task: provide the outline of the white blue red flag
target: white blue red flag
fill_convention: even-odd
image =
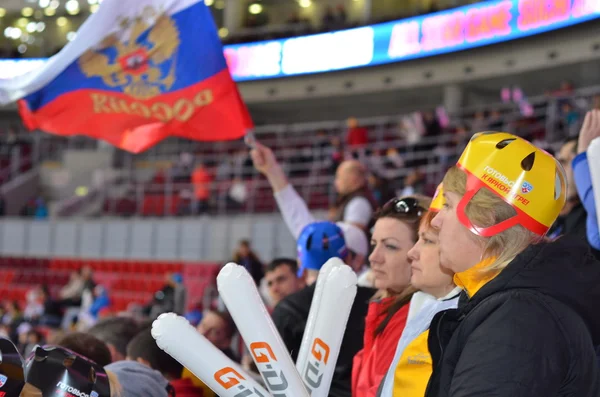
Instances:
[[[169,136],[178,136],[195,140],[214,141],[241,138],[252,126],[252,122],[229,71],[210,11],[202,0],[104,0],[98,11],[83,24],[74,40],[39,69],[10,80],[0,80],[0,103],[18,100],[19,111],[27,127],[61,135],[85,135],[104,140],[118,147],[133,152],[141,152]]]

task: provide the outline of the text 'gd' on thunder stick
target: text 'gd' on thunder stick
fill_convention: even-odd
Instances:
[[[234,263],[227,263],[217,277],[217,285],[219,293],[236,324],[243,339],[254,360],[267,388],[273,397],[309,397],[301,378],[265,306],[254,281],[245,268]]]
[[[334,266],[319,276],[318,281],[322,278],[322,292],[314,297],[311,306],[311,311],[313,325],[305,330],[306,339],[302,342],[309,344],[303,347],[308,351],[304,362],[297,361],[297,366],[302,378],[312,397],[328,397],[330,387],[350,313],[357,291],[357,277],[355,273],[348,265]]]
[[[269,393],[261,386],[236,363],[230,359],[195,329],[185,318],[172,313],[164,313],[152,324],[152,335],[156,341],[159,348],[163,350],[188,369],[218,395],[222,397],[268,397]]]

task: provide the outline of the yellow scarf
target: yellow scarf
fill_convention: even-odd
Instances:
[[[494,257],[483,260],[474,266],[460,273],[455,273],[453,280],[456,285],[464,290],[468,293],[469,297],[473,297],[481,288],[496,277],[500,272],[500,270],[487,270],[487,268],[497,259]]]

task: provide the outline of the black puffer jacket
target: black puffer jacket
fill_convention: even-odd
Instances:
[[[484,286],[470,299],[463,295],[458,309],[439,313],[432,322],[428,341],[434,367],[425,397],[600,397],[600,375],[594,347],[600,344],[600,263],[593,258],[585,244],[578,239],[564,237],[553,243],[543,243],[530,247],[516,258],[495,278]]]
[[[362,349],[365,326],[365,319],[368,309],[368,302],[374,294],[375,290],[358,286],[356,296],[351,311],[343,339],[330,390],[329,397],[351,397],[351,381],[353,357]],[[276,306],[272,314],[274,323],[295,362],[300,348],[315,289],[315,283],[294,294],[287,297]]]

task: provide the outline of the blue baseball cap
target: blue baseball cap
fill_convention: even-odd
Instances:
[[[318,270],[330,259],[334,257],[345,259],[348,254],[343,232],[339,226],[331,222],[317,222],[308,225],[303,229],[298,239],[297,244],[298,257],[300,264],[300,268],[298,271],[298,277],[302,276],[305,269]]]
[[[181,273],[176,273],[172,275],[172,280],[177,283],[179,284],[183,283],[183,277]]]

